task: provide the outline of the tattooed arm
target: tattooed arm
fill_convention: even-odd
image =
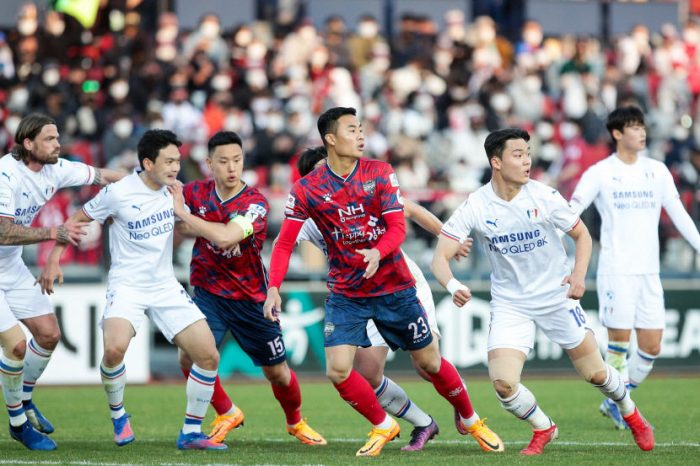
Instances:
[[[69,243],[77,245],[81,237],[85,234],[84,229],[90,222],[79,222],[69,219],[62,225],[55,227],[46,227],[36,228],[26,227],[14,223],[10,218],[4,217],[0,217],[0,245],[24,245],[37,243],[45,241],[56,240],[60,242]]]
[[[118,181],[128,174],[120,171],[119,171],[102,168],[93,167],[95,172],[95,176],[92,184],[98,186],[103,186]]]

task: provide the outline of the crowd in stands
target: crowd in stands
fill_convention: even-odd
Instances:
[[[8,153],[19,118],[30,111],[42,111],[57,120],[65,155],[96,165],[131,170],[137,166],[136,143],[145,130],[156,127],[171,129],[184,141],[181,180],[187,182],[208,175],[205,161],[207,139],[218,130],[233,130],[242,136],[246,155],[246,181],[265,190],[273,207],[269,236],[274,236],[281,221],[284,198],[296,176],[294,164],[298,151],[320,142],[315,125],[317,114],[331,106],[356,106],[364,126],[367,156],[392,162],[404,192],[443,217],[490,176],[482,142],[491,129],[520,125],[532,134],[533,177],[557,187],[568,197],[585,169],[611,152],[604,120],[611,109],[623,104],[636,103],[647,115],[649,156],[664,161],[676,176],[684,201],[696,221],[700,218],[700,24],[692,19],[679,29],[669,23],[656,32],[641,25],[605,44],[595,37],[547,37],[538,21],[525,21],[521,39],[514,44],[501,36],[492,18],[484,16],[468,21],[462,11],[452,10],[445,15],[444,26],[423,15],[402,15],[393,37],[385,36],[377,19],[367,15],[352,25],[334,15],[319,27],[303,19],[287,24],[264,22],[221,24],[217,14],[204,15],[194,30],[181,29],[176,13],[156,15],[144,10],[100,10],[95,26],[87,31],[74,18],[30,3],[20,9],[14,29],[0,31],[0,148]],[[92,189],[58,195],[37,220],[43,224],[57,223],[94,193]],[[92,236],[69,260],[96,264],[101,258],[98,227]],[[691,258],[672,241],[664,262],[685,270],[696,270]],[[678,235],[669,227],[660,231],[667,245]],[[434,241],[425,236],[413,240],[416,250]],[[36,255],[40,264],[45,246]]]

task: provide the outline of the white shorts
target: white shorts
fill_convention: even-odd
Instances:
[[[576,300],[568,299],[561,304],[544,311],[538,309],[537,313],[533,313],[523,310],[492,303],[487,350],[503,348],[515,349],[521,351],[527,355],[533,348],[538,326],[550,340],[566,350],[575,348],[582,343],[588,330],[586,314]]]
[[[36,283],[36,279],[20,259],[5,263],[0,260],[0,332],[3,332],[15,326],[21,320],[52,313],[53,308],[47,295],[42,294],[40,286]]]
[[[665,329],[665,306],[662,285],[658,274],[628,275],[597,275],[597,290],[599,302],[599,317],[601,322],[605,327],[615,329],[631,329],[635,328],[648,329]]]
[[[421,281],[416,276],[416,290],[417,296],[427,315],[429,327],[434,335],[439,339],[441,335],[437,324],[435,306],[430,287],[425,278],[420,274]],[[388,347],[378,330],[373,320],[367,321],[367,333],[372,346],[381,346]]]
[[[106,304],[101,322],[101,326],[107,318],[122,318],[128,320],[136,333],[147,315],[157,326],[168,341],[172,343],[173,338],[188,326],[199,320],[205,319],[205,317],[194,303],[189,295],[177,281],[152,288],[143,289],[115,286],[108,289],[106,296]]]

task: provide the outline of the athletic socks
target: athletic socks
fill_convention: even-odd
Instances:
[[[0,357],[0,379],[7,409],[11,426],[19,426],[23,424],[27,421],[22,402],[22,389],[23,371],[24,365],[23,361],[12,360],[3,354]]]
[[[457,411],[463,419],[469,419],[473,417],[474,411],[466,387],[454,366],[446,359],[442,358],[439,371],[435,374],[429,374],[432,382],[438,393],[446,399]]]
[[[594,385],[607,397],[613,400],[618,406],[622,415],[625,416],[630,414],[634,411],[635,405],[630,397],[629,392],[621,375],[617,370],[609,365],[606,365],[607,369],[607,374],[605,382],[600,385]]]
[[[123,405],[124,391],[126,383],[125,366],[123,362],[114,367],[108,367],[101,361],[100,370],[102,383],[107,396],[110,409],[110,414],[112,419],[117,419],[121,417],[126,413]]]
[[[25,356],[24,363],[24,369],[23,392],[22,397],[23,401],[31,400],[33,390],[35,386],[36,382],[43,373],[49,362],[53,351],[44,349],[37,344],[32,338],[27,345],[28,349]]]
[[[406,392],[392,380],[384,376],[379,386],[375,391],[378,400],[381,406],[385,411],[394,416],[406,420],[416,427],[424,427],[429,425],[432,421],[431,417],[427,414],[410,400]]]
[[[271,385],[273,393],[285,413],[286,421],[289,426],[293,426],[297,424],[302,420],[301,413],[301,407],[302,403],[300,387],[296,375],[294,371],[290,369],[290,381],[287,386]]]
[[[628,388],[633,389],[643,382],[652,371],[656,356],[650,354],[638,349],[629,356],[628,367],[629,374],[628,379]]]
[[[507,398],[503,399],[499,397],[503,408],[518,418],[528,422],[531,426],[533,430],[544,430],[550,428],[552,424],[551,420],[541,409],[537,403],[533,393],[523,385],[519,383],[518,388],[514,394]]]
[[[217,374],[217,370],[209,370],[203,369],[193,364],[188,378],[186,387],[187,403],[185,419],[182,431],[185,434],[196,432],[201,432],[201,425],[212,397],[214,390],[214,386]]]
[[[371,423],[375,426],[381,427],[389,418],[379,403],[375,394],[370,385],[358,372],[353,369],[346,380],[338,384],[334,384],[342,399],[346,401],[350,406],[361,414]]]

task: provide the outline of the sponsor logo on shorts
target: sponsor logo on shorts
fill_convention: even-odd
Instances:
[[[324,333],[325,337],[329,337],[334,331],[335,329],[335,325],[331,322],[326,322],[324,328]]]

